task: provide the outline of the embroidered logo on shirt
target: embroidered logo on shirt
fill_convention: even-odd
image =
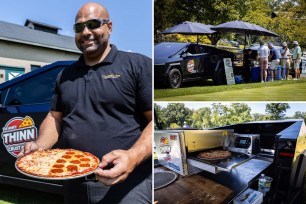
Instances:
[[[102,78],[105,79],[113,79],[118,78],[122,75],[118,74],[111,74],[107,75],[102,75]]]

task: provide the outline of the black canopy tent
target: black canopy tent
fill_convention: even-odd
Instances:
[[[216,31],[209,29],[213,26],[211,25],[206,25],[201,23],[185,21],[185,22],[182,23],[174,26],[165,30],[166,31],[161,32],[161,34],[175,34],[192,35],[196,35],[197,37],[197,44],[198,42],[198,36],[200,35],[204,35],[216,33]]]

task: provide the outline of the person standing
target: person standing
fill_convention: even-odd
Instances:
[[[282,73],[281,71],[282,80],[284,79],[288,79],[289,72],[290,66],[290,57],[291,55],[290,50],[289,50],[286,42],[283,42],[282,46],[283,46],[280,51],[281,55],[281,59]],[[286,73],[284,73],[285,71],[286,68]]]
[[[274,79],[277,79],[277,74],[278,66],[280,61],[279,58],[280,58],[279,54],[275,48],[274,47],[273,43],[269,42],[271,43],[268,43],[268,48],[270,49],[270,53],[269,57],[271,61],[269,72],[270,71],[271,82],[272,81],[274,81]]]
[[[267,78],[268,59],[269,53],[269,49],[266,45],[265,46],[263,41],[260,41],[260,46],[257,51],[257,61],[260,57],[260,70],[261,82],[266,82]]]
[[[184,121],[183,128],[190,128],[190,126],[186,123],[188,122]]]
[[[252,61],[255,61],[255,59],[252,59],[252,51],[251,49],[247,49],[245,54],[244,55],[244,79],[246,82],[250,82],[250,74],[252,65]]]
[[[300,77],[300,67],[302,52],[301,53],[301,48],[298,43],[297,41],[293,41],[293,43],[295,47],[293,54],[293,60],[295,73],[295,77],[294,80],[298,80]]]
[[[107,9],[100,4],[91,2],[82,6],[76,15],[74,27],[76,45],[82,53],[78,61],[65,69],[59,74],[55,83],[54,94],[52,98],[50,111],[42,123],[36,142],[26,143],[18,157],[42,149],[50,149],[59,139],[63,141],[65,147],[89,152],[100,158],[101,162],[92,177],[88,177],[64,181],[64,195],[65,203],[71,204],[78,203],[101,203],[105,204],[114,203],[134,203],[139,204],[152,202],[152,159],[152,60],[140,54],[121,51],[117,49],[115,45],[110,44],[110,36],[112,32],[112,23]]]

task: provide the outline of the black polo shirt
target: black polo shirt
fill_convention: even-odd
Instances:
[[[93,66],[86,66],[82,55],[77,62],[63,70],[58,76],[55,87],[55,92],[52,98],[51,110],[54,111],[62,112],[63,118],[61,136],[66,147],[91,152],[99,158],[113,150],[120,149],[127,150],[136,142],[147,123],[143,113],[152,109],[152,62],[150,58],[139,54],[119,51],[115,45],[111,45],[111,51],[102,62]]]

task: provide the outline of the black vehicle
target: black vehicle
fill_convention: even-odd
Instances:
[[[51,98],[53,93],[53,89],[56,78],[59,72],[66,67],[73,63],[73,61],[63,61],[54,63],[41,68],[6,82],[0,85],[0,121],[2,145],[0,145],[0,183],[8,184],[37,190],[61,194],[62,192],[62,183],[45,180],[40,180],[22,175],[15,168],[16,157],[21,150],[25,142],[33,141],[37,140],[39,128],[43,120],[49,111]],[[58,142],[54,147],[59,147],[62,145]]]
[[[164,42],[154,46],[154,73],[155,85],[164,84],[162,85],[167,85],[172,88],[179,88],[183,82],[199,80],[206,79],[213,79],[215,84],[226,84],[226,80],[225,76],[223,58],[231,58],[233,63],[235,59],[235,54],[231,52],[219,49],[215,47],[200,44],[190,43],[180,43]]]

